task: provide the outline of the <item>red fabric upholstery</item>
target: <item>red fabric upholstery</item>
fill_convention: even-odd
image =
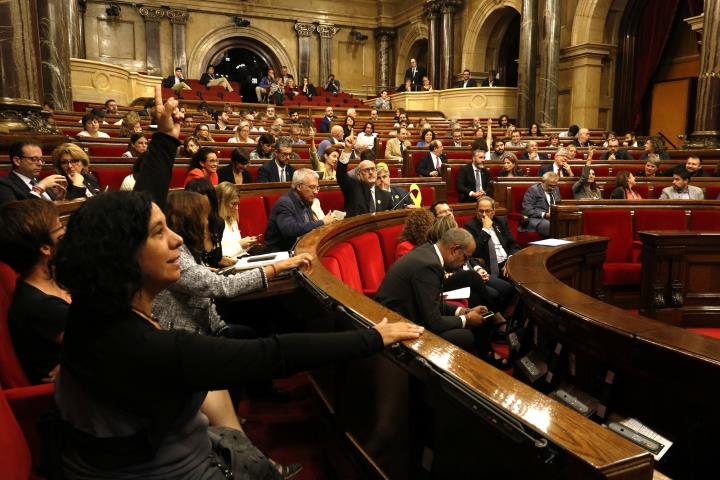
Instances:
[[[106,185],[111,190],[118,190],[126,176],[132,172],[132,167],[128,165],[129,166],[124,167],[110,168],[96,169],[92,172],[98,180],[99,184],[103,189]]]
[[[422,206],[429,207],[436,200],[434,188],[432,187],[419,187],[422,195]]]
[[[572,190],[572,185],[570,184],[561,184],[558,186],[560,193],[561,200],[562,199],[573,199],[574,197]]]
[[[341,242],[327,251],[326,256],[334,258],[337,261],[343,283],[360,292],[364,291],[354,250],[352,245],[348,242]]]
[[[246,168],[250,175],[253,182],[256,181],[257,173],[257,172],[260,167],[258,166],[247,166]]]
[[[268,215],[265,209],[264,201],[263,197],[240,197],[238,206],[239,216],[238,225],[243,236],[255,236],[264,233],[267,227],[267,221]]]
[[[274,204],[281,195],[267,195],[265,196],[264,197],[265,209],[268,216],[271,211]]]
[[[457,224],[461,227],[463,227],[466,223],[476,217],[474,216],[476,215],[456,215],[455,217]]]
[[[335,257],[324,256],[321,260],[322,263],[328,271],[338,279],[342,280],[342,278],[339,263]]]
[[[459,194],[457,190],[457,180],[459,172],[462,167],[459,165],[453,165],[449,170],[448,178],[446,184],[446,199],[450,204],[454,204],[459,202]]]
[[[322,208],[324,212],[328,212],[333,210],[344,211],[344,198],[340,190],[331,190],[329,191],[325,191],[319,192],[318,197]]]
[[[603,268],[603,284],[608,285],[639,285],[641,264],[633,261],[632,219],[630,210],[585,210],[583,214],[583,233],[589,235],[605,236],[610,238],[606,254],[606,259]]]
[[[638,232],[646,230],[686,230],[686,225],[685,210],[679,209],[670,210],[650,209],[639,209],[635,211],[635,232],[634,236],[637,240],[639,236]]]
[[[349,240],[355,251],[355,255],[358,260],[359,271],[364,293],[368,295],[373,296],[377,291],[385,275],[384,261],[379,239],[377,235],[373,232],[366,232],[350,239]]]
[[[720,195],[720,186],[714,186],[710,185],[705,188],[704,198],[708,200],[713,200],[717,199]]]
[[[175,166],[172,170],[171,182],[170,183],[170,188],[184,188],[184,182],[188,172],[187,166]]]
[[[507,205],[506,207],[510,213],[521,213],[524,196],[526,192],[530,185],[514,185],[509,189],[511,189],[510,200],[510,205]]]
[[[718,339],[720,339],[720,328],[690,328],[686,329],[700,334]]]
[[[0,296],[0,385],[6,388],[28,386],[30,383],[17,358],[10,336],[8,325],[8,311],[14,292],[16,275],[12,269],[4,263],[0,263],[0,277],[2,280]]]
[[[89,146],[89,151],[91,156],[106,157],[121,157],[123,153],[128,150],[128,145],[120,145],[112,144],[108,145],[102,144],[104,145],[93,145]]]
[[[690,230],[720,231],[720,211],[714,210],[693,210],[690,219]]]
[[[3,459],[0,463],[0,478],[11,480],[25,480],[31,477],[32,465],[31,455],[26,440],[20,427],[9,405],[3,390],[0,390],[0,450]]]
[[[38,420],[47,412],[54,407],[54,384],[49,383],[37,385],[7,389],[3,392],[23,433],[32,457],[37,458],[42,458],[43,440],[42,436],[37,426]],[[5,478],[0,474],[0,478]],[[4,427],[0,426],[0,430]]]
[[[376,231],[378,236],[383,256],[385,268],[387,271],[393,263],[395,259],[395,250],[399,236],[403,227],[402,223],[397,225],[389,226]]]

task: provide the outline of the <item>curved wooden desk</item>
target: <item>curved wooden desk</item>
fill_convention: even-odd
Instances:
[[[399,401],[405,408],[393,411],[392,423],[410,423],[408,438],[406,429],[387,438],[381,449],[404,448],[411,452],[400,452],[388,461],[372,451],[373,433],[365,431],[373,421],[352,421],[352,415],[364,418],[366,408],[373,409],[369,391],[356,385],[367,379],[345,375],[321,393],[340,398],[338,391],[349,377],[362,397],[354,403],[356,409],[350,414],[339,413],[340,408],[330,400],[330,406],[350,439],[381,473],[391,478],[415,478],[429,471],[432,478],[460,478],[474,472],[481,476],[503,475],[507,478],[599,478],[650,479],[653,473],[653,460],[650,454],[544,395],[427,331],[421,339],[388,350],[384,357],[392,360],[370,367],[369,383],[378,382],[378,378],[393,370],[393,382],[375,402],[396,400],[395,393],[407,380],[409,393]],[[302,283],[326,308],[354,321],[355,326],[370,326],[386,317],[391,321],[408,321],[345,285],[325,269],[319,260],[332,245],[360,234],[403,222],[406,211],[396,211],[356,217],[315,230],[303,238],[296,251],[311,253],[316,260],[312,272],[300,275]],[[475,205],[456,207],[456,215],[471,213]],[[522,256],[512,262],[513,268],[522,268]],[[547,282],[561,283],[548,273]],[[539,258],[536,254],[526,256],[527,262]],[[452,443],[451,453],[442,447]],[[392,461],[401,465],[393,468]]]

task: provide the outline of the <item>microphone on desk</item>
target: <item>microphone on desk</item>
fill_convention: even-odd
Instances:
[[[393,210],[397,208],[410,194],[410,191],[408,191],[396,204],[392,206],[391,210]]]

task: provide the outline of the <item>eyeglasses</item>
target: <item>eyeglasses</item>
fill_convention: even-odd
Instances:
[[[24,156],[24,155],[20,157],[32,161],[30,162],[38,164],[42,164],[45,162],[44,161],[43,157],[39,156],[30,157],[28,156]]]
[[[66,166],[69,164],[76,164],[81,163],[81,160],[77,159],[72,159],[70,160],[64,160],[60,161],[60,163],[62,166]]]
[[[478,209],[477,212],[480,213],[486,213],[486,214],[494,212],[494,209]]]
[[[307,188],[311,191],[314,192],[318,192],[319,190],[319,186],[317,185],[312,185],[302,184],[302,186]]]
[[[276,152],[276,156],[279,158],[283,159],[287,159],[291,157],[292,153],[293,152],[288,153],[282,152]]]
[[[376,171],[376,167],[368,167],[360,169],[361,172],[372,172]]]

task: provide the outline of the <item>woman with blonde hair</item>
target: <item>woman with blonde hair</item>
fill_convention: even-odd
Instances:
[[[70,199],[90,197],[99,192],[99,183],[96,177],[88,172],[89,164],[89,159],[84,150],[77,145],[72,143],[66,143],[57,147],[52,153],[53,161],[57,173],[65,176],[67,180],[67,192],[65,198]]]
[[[241,121],[235,130],[235,136],[230,138],[228,141],[230,143],[245,143],[252,144],[256,143],[249,135],[250,131],[250,127],[248,121]]]
[[[220,218],[224,221],[225,225],[221,243],[222,247],[223,255],[229,257],[237,257],[246,253],[248,249],[255,245],[258,241],[258,237],[254,236],[248,236],[243,238],[239,229],[238,220],[239,215],[238,208],[240,196],[237,187],[233,184],[229,182],[222,182],[215,187],[218,201],[218,210]]]
[[[118,124],[120,125],[119,136],[125,138],[129,138],[132,133],[142,133],[142,127],[140,117],[137,112],[131,111],[126,114],[120,121]]]

